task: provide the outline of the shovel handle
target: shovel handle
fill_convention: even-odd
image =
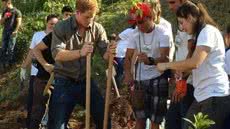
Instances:
[[[110,98],[111,88],[112,76],[113,62],[114,56],[113,54],[109,56],[109,59],[108,72],[107,84],[106,93],[105,108],[104,116],[103,129],[107,129],[108,127],[108,120],[109,108]]]
[[[89,54],[87,55],[86,70],[86,114],[85,121],[86,129],[90,129],[90,98],[91,82],[91,54]]]

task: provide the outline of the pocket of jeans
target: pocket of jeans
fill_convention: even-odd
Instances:
[[[53,84],[51,85],[55,86],[55,85],[59,87],[59,86],[63,86],[68,85],[68,81],[66,79],[60,78],[56,78],[53,80]]]
[[[60,103],[59,102],[63,103],[62,102],[66,101],[65,99],[67,95],[66,96],[67,92],[67,88],[66,90],[65,85],[67,85],[67,81],[60,79],[55,79],[53,83],[54,89],[52,93],[52,97],[53,99],[52,101]]]

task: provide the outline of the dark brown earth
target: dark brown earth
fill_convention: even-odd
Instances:
[[[25,127],[25,119],[27,114],[26,109],[26,102],[28,91],[27,92],[28,87],[29,86],[25,85],[25,87],[21,90],[19,95],[17,95],[15,99],[11,100],[12,99],[1,101],[0,102],[0,129],[24,129]],[[128,100],[128,91],[123,88],[124,89],[120,90],[121,97],[119,98],[116,97],[113,90],[112,91],[110,108],[110,112],[112,120],[112,128],[115,129],[131,129],[134,125],[132,121],[130,119],[131,113],[132,115],[132,110]],[[0,74],[0,93],[7,87],[20,84],[18,82],[19,79],[10,79],[9,75],[10,76],[16,76],[11,73],[17,71],[17,67],[10,69],[11,72],[7,72],[3,73]],[[69,124],[72,129],[82,129],[84,128],[84,111],[78,108],[76,108],[72,115],[72,119],[71,117]],[[92,124],[92,129],[95,129],[94,124]],[[79,112],[83,115],[79,117]],[[28,84],[28,81],[24,83],[25,84]]]

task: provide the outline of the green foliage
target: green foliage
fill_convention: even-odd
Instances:
[[[107,33],[109,34],[116,33],[116,34],[121,32],[123,30],[129,26],[127,22],[128,18],[128,12],[131,7],[134,6],[137,1],[141,1],[139,0],[129,0],[123,1],[125,0],[120,0],[113,4],[108,6],[109,5],[104,4],[102,8],[102,10],[99,16],[98,21],[103,25],[106,30]]]
[[[208,119],[208,115],[205,115],[200,112],[196,115],[194,115],[194,117],[195,121],[193,122],[190,120],[185,118],[183,119],[188,122],[193,126],[191,127],[190,125],[189,129],[207,129],[212,125],[216,123],[212,120]]]
[[[44,11],[52,13],[56,13],[61,14],[61,11],[64,6],[68,5],[72,7],[73,9],[75,6],[75,1],[77,0],[48,0],[44,3],[43,7]]]
[[[21,11],[23,15],[32,13],[33,12],[38,12],[42,10],[43,9],[41,5],[43,5],[46,0],[12,0],[14,6],[15,6]]]
[[[16,82],[19,82],[15,80],[17,80],[17,76],[19,73],[19,71],[15,71],[11,73],[6,77],[9,78],[2,83],[1,82],[0,92],[1,90],[0,95],[0,103],[6,100],[13,100],[17,99],[17,98],[19,94],[19,84]]]
[[[45,26],[44,25],[45,21],[45,17],[49,14],[45,12],[41,12],[39,13],[27,15],[26,17],[23,17],[23,23],[21,28],[20,29],[17,40],[16,49],[17,60],[19,61],[27,54],[25,54],[28,50],[29,45],[30,45],[32,38],[32,37],[35,32],[44,30]]]

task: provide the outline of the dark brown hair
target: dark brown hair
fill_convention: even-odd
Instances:
[[[218,28],[218,26],[212,18],[211,18],[206,9],[202,3],[196,3],[196,4],[190,1],[188,1],[186,2],[179,7],[176,13],[177,17],[188,19],[189,16],[191,16],[191,17],[196,19],[196,22],[193,29],[195,33],[199,33],[198,32],[201,28],[203,26],[206,24],[209,24],[214,26]]]
[[[54,14],[50,14],[46,17],[46,21],[48,24],[48,21],[54,18],[57,18],[58,20],[58,15]]]

